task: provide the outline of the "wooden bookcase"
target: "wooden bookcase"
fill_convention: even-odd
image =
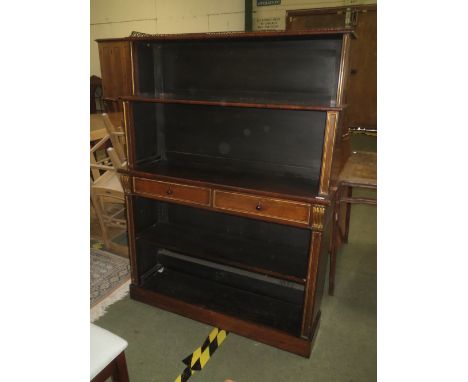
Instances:
[[[121,173],[126,194],[132,276],[131,297],[135,299],[307,357],[320,320],[320,305],[327,266],[331,199],[335,176],[347,151],[346,142],[341,140],[341,122],[344,109],[349,45],[354,32],[349,29],[323,29],[304,32],[223,33],[146,36],[121,39],[131,44],[132,96],[122,97],[128,147],[128,169]]]

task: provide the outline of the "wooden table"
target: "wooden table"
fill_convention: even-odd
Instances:
[[[104,138],[107,133],[107,131],[101,114],[90,114],[90,142],[95,141]],[[112,123],[116,126],[123,126],[123,112],[110,112],[112,113],[107,113]]]

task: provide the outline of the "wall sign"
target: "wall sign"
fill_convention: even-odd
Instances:
[[[257,0],[257,6],[266,6],[275,5],[279,5],[281,4],[281,0]]]
[[[260,18],[256,18],[256,29],[254,30],[281,30],[285,28],[281,26],[281,18],[279,17],[264,17]]]

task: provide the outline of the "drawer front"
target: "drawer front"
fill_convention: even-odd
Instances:
[[[210,190],[206,188],[179,184],[169,182],[150,180],[146,179],[134,178],[134,188],[135,192],[142,195],[159,199],[179,201],[208,206],[210,205]]]
[[[227,192],[216,190],[214,192],[214,207],[220,209],[240,212],[256,216],[263,216],[279,220],[305,224],[309,224],[311,207],[309,204],[284,200],[265,197],[248,195],[244,194]]]

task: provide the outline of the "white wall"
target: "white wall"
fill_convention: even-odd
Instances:
[[[91,75],[101,76],[100,70],[98,48],[95,40],[100,38],[119,37],[129,36],[132,31],[136,31],[154,34],[199,32],[240,31],[244,30],[244,0],[139,0],[135,1],[125,0],[91,0],[91,28],[90,32],[91,42]]]
[[[121,37],[129,36],[132,31],[137,31],[151,34],[230,31],[244,31],[244,0],[95,0],[91,0],[90,16],[91,24],[90,36],[91,60],[90,74],[101,76],[100,70],[98,48],[95,40],[100,38]],[[265,18],[273,18],[279,29],[285,29],[285,22],[286,10],[340,6],[356,4],[376,3],[376,0],[282,0],[281,5],[256,7],[257,0],[253,0],[253,30],[257,29],[257,22]]]

